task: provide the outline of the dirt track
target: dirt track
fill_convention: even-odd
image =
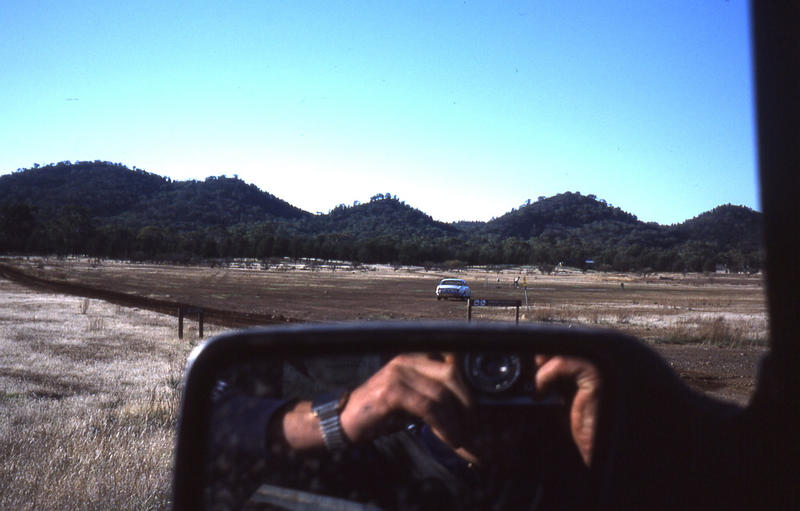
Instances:
[[[0,275],[42,290],[74,294],[176,315],[179,304],[204,308],[207,321],[230,327],[297,322],[400,319],[465,320],[466,304],[456,301],[436,301],[432,293],[438,279],[448,275],[416,269],[394,269],[386,267],[351,269],[291,268],[285,265],[265,269],[245,264],[234,267],[215,268],[62,260],[5,260],[0,267]],[[573,275],[547,276],[527,274],[529,306],[523,308],[521,320],[587,324],[620,329],[651,341],[669,334],[669,329],[684,323],[689,313],[699,317],[724,315],[754,319],[759,329],[766,311],[760,279],[749,277],[710,278],[706,276],[639,277],[627,275]],[[753,390],[758,362],[765,350],[763,344],[739,343],[733,348],[702,344],[672,344],[660,342],[653,344],[688,384],[710,394],[745,404]],[[473,297],[525,300],[524,291],[511,284],[518,272],[477,272],[460,274],[472,285]],[[477,311],[475,320],[513,320],[513,310]]]

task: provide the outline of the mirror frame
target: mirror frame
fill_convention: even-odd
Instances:
[[[302,356],[352,355],[364,353],[502,351],[567,355],[591,360],[603,376],[602,399],[603,406],[596,431],[596,446],[592,467],[603,467],[592,471],[599,477],[609,477],[615,462],[613,450],[607,447],[615,445],[626,435],[624,423],[618,419],[626,416],[626,399],[620,394],[628,382],[642,377],[638,374],[645,366],[651,378],[656,371],[663,390],[689,395],[690,391],[655,354],[635,338],[614,331],[553,326],[488,323],[418,322],[364,322],[354,323],[322,324],[257,328],[225,333],[210,339],[192,352],[187,367],[177,433],[173,494],[174,509],[202,509],[202,492],[198,490],[206,486],[204,466],[211,408],[210,396],[221,371],[238,361],[291,359]],[[593,483],[601,487],[607,482],[598,480]]]

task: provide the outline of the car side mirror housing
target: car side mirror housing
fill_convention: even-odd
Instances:
[[[451,323],[376,322],[260,328],[229,333],[213,338],[194,350],[187,365],[177,435],[174,481],[174,509],[301,509],[286,503],[305,499],[319,509],[339,505],[363,506],[376,503],[346,499],[354,493],[333,496],[320,492],[315,474],[306,477],[307,487],[285,486],[286,473],[320,466],[319,456],[310,462],[292,458],[247,460],[247,451],[223,453],[220,446],[241,443],[243,438],[261,438],[269,433],[262,428],[253,433],[252,427],[268,405],[240,405],[241,400],[220,400],[218,396],[236,386],[238,393],[269,403],[282,403],[353,388],[376,372],[386,361],[400,353],[455,353],[474,368],[462,370],[499,376],[501,381],[489,381],[489,385],[499,389],[514,371],[514,360],[530,361],[537,355],[574,357],[589,361],[598,369],[602,382],[592,462],[581,485],[582,497],[574,502],[576,509],[590,502],[600,508],[643,504],[675,482],[671,477],[655,477],[643,470],[657,460],[676,471],[693,462],[685,456],[675,456],[675,448],[703,441],[702,432],[708,427],[718,427],[739,410],[721,406],[687,388],[655,352],[638,340],[616,332],[564,327]],[[547,426],[567,431],[572,388],[561,391],[561,399],[543,395],[524,403],[536,409],[528,427],[515,430],[536,431],[538,436],[549,436],[535,422],[553,422]],[[252,470],[233,467],[240,462],[269,474],[283,476],[243,483],[240,475]],[[514,466],[514,475],[537,463],[540,454]],[[516,395],[526,393],[511,384],[503,405],[510,405]],[[270,500],[272,507],[257,507],[252,498],[257,494]],[[550,438],[536,438],[535,445],[549,446]],[[531,371],[525,362],[517,365],[521,372]],[[672,502],[680,502],[679,492],[673,492]],[[491,391],[480,399],[496,400]],[[509,430],[520,421],[506,420]],[[336,474],[335,458],[328,469]],[[570,474],[557,474],[566,482]],[[508,417],[517,417],[518,411],[510,411]]]

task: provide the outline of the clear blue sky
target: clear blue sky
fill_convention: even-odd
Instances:
[[[0,7],[0,172],[66,160],[109,160],[180,180],[232,174],[313,213],[388,191],[439,220],[489,220],[530,199],[572,190],[595,195],[648,221],[677,223],[726,202],[758,208],[752,80],[747,4],[744,0],[626,1],[323,1],[137,2],[5,0]]]

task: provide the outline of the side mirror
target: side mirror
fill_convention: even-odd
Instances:
[[[706,457],[702,449],[710,445],[705,434],[711,429],[724,427],[738,412],[690,391],[654,352],[637,340],[615,332],[534,326],[402,322],[299,326],[255,329],[221,335],[196,348],[188,362],[177,439],[174,481],[174,509],[294,509],[485,508],[489,499],[501,508],[514,509],[540,501],[563,508],[596,508],[645,507],[654,502],[680,504],[688,496],[679,486]],[[421,446],[402,440],[393,443],[377,438],[369,448],[356,448],[344,454],[324,451],[307,454],[279,452],[270,444],[269,417],[280,406],[359,387],[393,357],[406,353],[447,353],[459,356],[461,374],[475,373],[470,389],[477,399],[480,421],[467,445],[488,446],[492,462],[475,473],[463,470],[470,463],[455,464],[440,442]],[[570,409],[574,388],[563,387],[557,395],[537,395],[515,381],[530,382],[536,355],[573,357],[593,363],[601,379],[591,467],[586,467],[570,437]],[[410,418],[396,429],[404,433],[426,425]],[[406,463],[418,466],[399,476],[398,466]],[[374,498],[382,492],[391,495],[389,499]]]

